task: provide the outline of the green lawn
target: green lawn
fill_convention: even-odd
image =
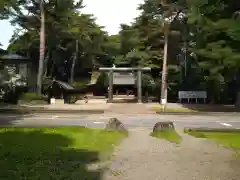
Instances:
[[[213,140],[218,143],[223,145],[224,147],[231,148],[236,150],[240,150],[240,132],[205,132],[191,131],[187,133],[195,137],[200,138],[207,138]]]
[[[178,144],[180,144],[181,140],[181,136],[174,130],[162,130],[164,131],[155,132],[150,135],[157,138],[168,140],[166,141],[172,142]]]
[[[165,112],[174,113],[186,113],[184,112],[188,113],[193,112],[199,112],[196,110],[186,108],[182,107],[184,108],[166,108]],[[154,111],[158,112],[162,112],[163,109],[161,105],[157,105],[159,106],[153,106],[150,108]]]
[[[63,127],[59,128],[0,128],[0,179],[15,180],[60,180],[64,180],[87,179],[96,180],[100,179],[101,174],[101,170],[91,171],[87,169],[87,165],[95,162],[99,162],[102,158],[106,158],[106,155],[110,153],[114,145],[119,142],[125,135],[118,132],[112,132],[104,130],[75,127]]]
[[[191,104],[189,108],[186,105],[185,107],[173,108],[167,107],[165,111],[165,112],[174,113],[189,113],[206,112],[238,112],[238,110],[233,106],[225,106],[203,105],[193,105],[191,108]],[[162,105],[156,105],[151,107],[152,110],[157,112],[160,113],[161,113],[163,109]]]

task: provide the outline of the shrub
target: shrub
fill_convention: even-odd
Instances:
[[[83,81],[78,81],[71,83],[72,86],[80,88],[85,86],[87,84],[86,81],[87,80]]]
[[[18,101],[23,93],[27,91],[27,87],[19,87],[21,86],[12,88],[8,87],[9,88],[5,89],[5,93],[3,97],[3,101],[6,103],[17,104],[18,102]]]
[[[27,102],[34,101],[42,100],[47,101],[47,97],[42,95],[40,96],[39,96],[35,93],[23,93],[20,98],[20,100],[27,101]]]
[[[72,95],[68,95],[70,96],[67,96],[65,101],[70,104],[72,104],[76,103],[77,99],[78,101],[78,96]]]

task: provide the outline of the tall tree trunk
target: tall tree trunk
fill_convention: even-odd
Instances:
[[[40,0],[40,6],[41,20],[40,37],[40,47],[39,52],[40,50],[39,57],[39,66],[38,70],[37,85],[37,94],[40,95],[41,95],[42,91],[42,79],[44,64],[45,47],[45,21],[44,8],[44,4],[43,0]]]
[[[76,40],[76,52],[74,53],[76,53],[74,58],[73,59],[71,70],[71,74],[70,81],[72,84],[74,81],[74,72],[76,61],[78,57],[78,40]]]
[[[44,66],[43,73],[44,71],[43,76],[43,80],[47,77],[48,71],[48,63],[50,56],[50,52],[48,49],[47,54],[44,60]]]
[[[188,36],[187,38],[188,34],[188,31],[186,23],[188,22],[184,22],[184,66],[185,74],[184,74],[186,78],[187,74],[188,62]]]

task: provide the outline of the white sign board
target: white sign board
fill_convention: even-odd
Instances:
[[[134,85],[135,83],[135,79],[136,81],[134,74],[132,73],[113,73],[113,84],[116,85]]]
[[[205,91],[179,91],[178,94],[178,98],[181,99],[206,99],[207,97],[207,92]]]
[[[161,104],[164,105],[168,102],[167,101],[166,99],[161,99]]]
[[[51,98],[50,100],[50,104],[55,104],[56,103],[55,98]]]

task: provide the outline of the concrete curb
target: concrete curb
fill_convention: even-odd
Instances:
[[[38,108],[3,108],[5,109],[0,109],[0,113],[3,114],[10,114],[8,113],[15,114],[22,114],[39,113],[56,113],[73,114],[103,114],[104,112],[104,110],[100,109],[90,110],[86,110],[82,109],[78,110],[58,109],[54,109]]]
[[[226,128],[184,128],[184,132],[188,133],[189,132],[240,132],[240,129]]]
[[[207,116],[214,115],[212,116],[217,115],[236,115],[240,114],[240,112],[156,112],[156,114],[161,115],[209,115]]]

